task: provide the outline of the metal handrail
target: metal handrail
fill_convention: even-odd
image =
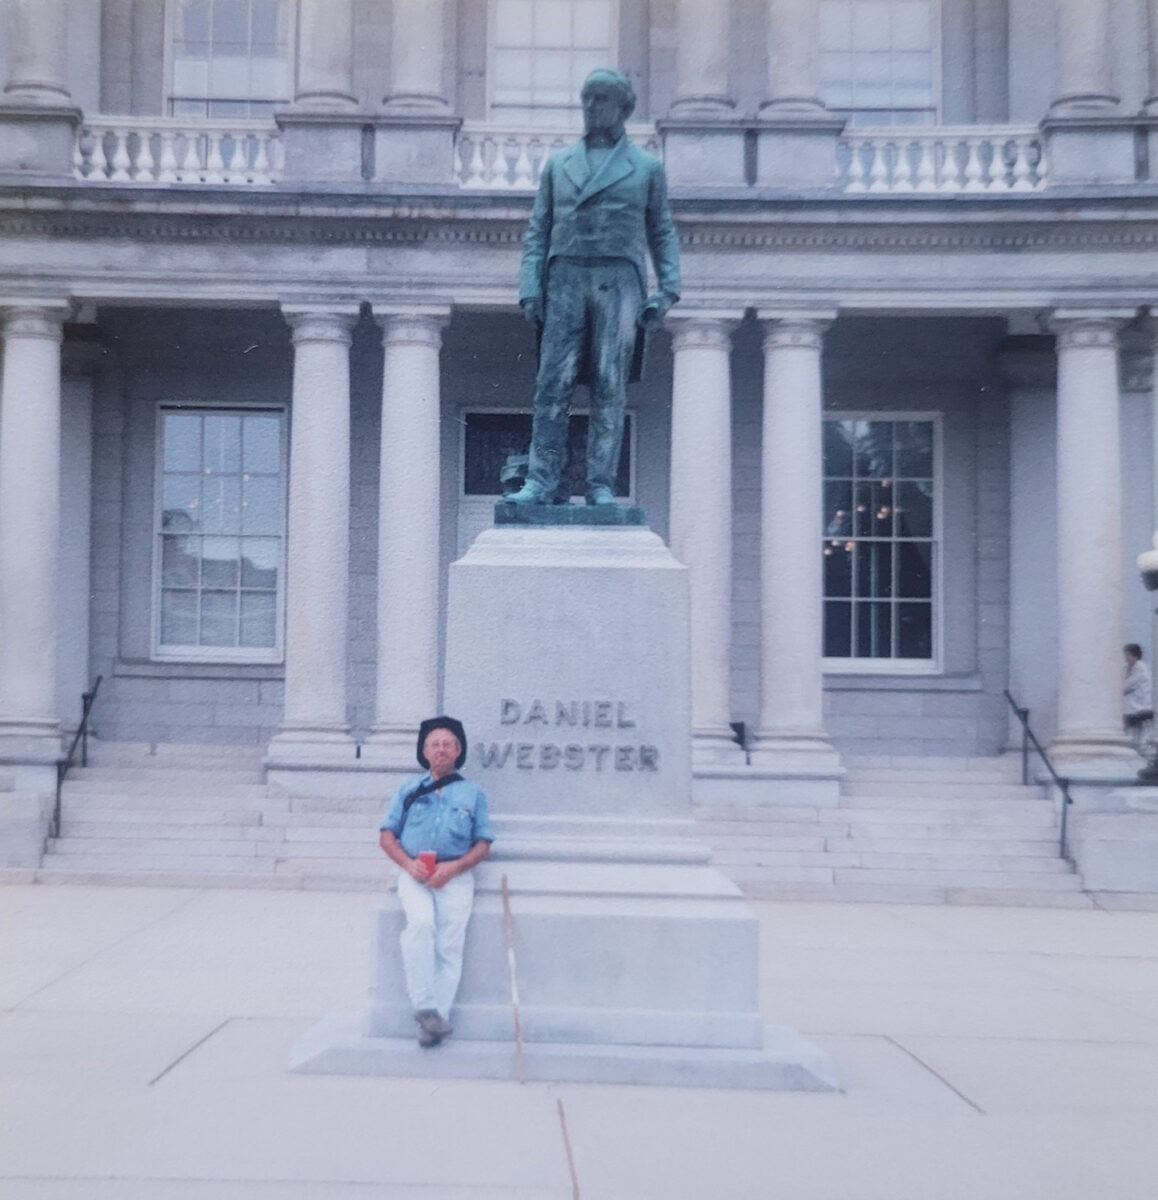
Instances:
[[[1004,695],[1022,726],[1022,784],[1028,784],[1028,762],[1030,746],[1035,750],[1061,793],[1062,799],[1060,826],[1060,856],[1068,861],[1072,861],[1068,852],[1068,808],[1074,803],[1069,790],[1069,779],[1058,774],[1029,724],[1029,709],[1020,707],[1007,688]]]
[[[60,837],[61,823],[62,788],[65,776],[73,764],[79,743],[81,750],[81,766],[88,766],[88,723],[90,714],[104,676],[98,675],[89,691],[82,693],[82,713],[80,722],[64,759],[57,763],[57,778],[54,811],[50,835],[54,838]]]

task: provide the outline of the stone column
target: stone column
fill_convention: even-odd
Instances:
[[[760,714],[752,763],[790,780],[794,796],[807,794],[800,780],[816,780],[814,800],[836,801],[840,770],[838,757],[823,730],[822,481],[822,403],[821,358],[824,331],[837,314],[830,312],[763,314],[765,363],[762,436],[761,571],[761,663]]]
[[[693,763],[736,762],[740,753],[731,733],[732,523],[732,440],[730,360],[731,336],[739,321],[738,314],[681,313],[667,318],[673,337],[673,374],[670,524],[670,546],[675,557],[688,568],[690,600]]]
[[[1122,759],[1132,756],[1122,729],[1122,588],[1121,479],[1119,417],[1119,331],[1134,311],[1126,310],[1059,310],[1053,315],[1058,361],[1057,408],[1058,664],[1058,730],[1052,749],[1056,758],[1088,764],[1107,759],[1122,769]]]
[[[729,26],[730,6],[727,0],[679,0],[676,52],[676,97],[671,107],[672,116],[701,118],[731,114],[736,102],[729,96],[728,64],[729,60]]]
[[[314,306],[282,305],[293,332],[294,372],[292,397],[286,593],[285,710],[282,726],[269,746],[270,767],[354,758],[353,742],[347,729],[346,698],[350,475],[350,344],[359,309],[354,305],[322,309]]]
[[[8,58],[9,67],[4,92],[8,101],[29,102],[57,106],[70,103],[70,94],[66,79],[66,0],[8,0],[9,19],[6,31],[11,37]]]
[[[1112,114],[1117,108],[1120,98],[1113,93],[1109,35],[1112,0],[1056,0],[1057,59],[1055,93],[1050,114],[1061,116],[1096,114]]]
[[[819,6],[815,0],[770,0],[768,25],[769,97],[761,107],[762,115],[800,114],[805,115],[823,114],[824,106],[820,96],[819,61]]]
[[[2,318],[3,360],[0,381],[0,627],[4,640],[0,656],[0,746],[5,756],[28,761],[56,758],[59,753],[59,719],[56,710],[57,581],[60,514],[61,393],[62,324],[68,309],[64,303],[30,304],[4,309]]]
[[[441,491],[440,462],[440,353],[442,333],[450,309],[434,307],[428,309],[380,310],[377,315],[383,329],[384,360],[381,432],[378,564],[378,656],[375,724],[362,756],[397,769],[415,770],[415,739],[420,721],[436,713],[439,694],[440,534]]]
[[[1145,109],[1150,115],[1158,115],[1158,0],[1148,0],[1148,57],[1149,79]]]
[[[384,98],[384,106],[388,109],[443,112],[448,108],[443,86],[444,46],[444,0],[392,0],[393,15],[390,51],[390,90]]]
[[[358,107],[353,91],[353,0],[300,0],[298,35],[298,84],[294,102],[296,107],[326,110],[348,110]]]

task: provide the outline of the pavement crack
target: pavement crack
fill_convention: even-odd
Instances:
[[[152,1087],[178,1065],[228,1025],[234,1019],[230,1017],[221,1022],[167,1065],[161,1072],[148,1082],[147,1087]]]
[[[980,1115],[987,1115],[983,1109],[947,1079],[915,1053],[891,1036],[886,1034],[884,1038],[932,1075]]]

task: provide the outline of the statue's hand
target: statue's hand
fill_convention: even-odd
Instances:
[[[639,315],[638,323],[644,330],[651,331],[661,327],[664,316],[673,303],[672,298],[665,293],[657,293],[647,299]]]
[[[544,313],[542,300],[538,298],[528,298],[520,302],[524,317],[530,325],[537,327],[543,325]]]

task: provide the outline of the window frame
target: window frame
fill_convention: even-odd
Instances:
[[[924,410],[825,409],[821,421],[925,422],[932,425],[933,445],[933,533],[930,539],[933,549],[933,577],[931,591],[931,657],[927,659],[889,658],[822,658],[822,673],[833,675],[854,675],[927,676],[944,674],[943,634],[944,546],[943,500],[944,494],[944,413]],[[827,538],[823,531],[824,485],[830,477],[825,473],[822,453],[821,468],[821,490],[819,512],[821,530],[818,548],[822,551]],[[823,637],[823,608],[826,598],[823,577],[819,599]],[[891,605],[898,602],[898,597],[891,597]],[[898,538],[888,539],[895,547]]]
[[[182,0],[165,0],[164,23],[164,45],[162,87],[162,111],[165,116],[177,120],[209,123],[260,120],[251,116],[239,117],[217,117],[206,114],[190,116],[172,114],[171,109],[175,99],[173,77],[175,66],[174,40],[177,21],[177,9]],[[289,94],[284,101],[275,99],[260,102],[288,107],[292,103],[298,87],[298,0],[285,0],[287,15],[287,42]],[[232,98],[207,96],[202,98],[207,105],[213,100],[227,100]],[[232,99],[250,101],[250,97]],[[189,100],[197,99],[193,97],[182,97]]]
[[[493,124],[530,125],[545,132],[576,131],[581,127],[581,111],[576,93],[573,108],[541,108],[542,113],[558,113],[558,121],[535,121],[533,117],[506,115],[501,109],[496,112],[495,96],[497,47],[497,0],[488,0],[486,31],[486,104],[487,120]],[[610,26],[610,40],[607,65],[618,68],[620,44],[621,0],[608,0],[611,9]]]
[[[154,462],[151,531],[151,606],[150,661],[162,663],[211,664],[283,664],[285,659],[285,617],[287,577],[290,419],[289,405],[281,402],[237,401],[227,404],[205,400],[163,400],[156,403],[154,409]],[[173,411],[186,412],[234,414],[259,413],[277,414],[281,419],[279,446],[279,467],[283,486],[282,530],[279,536],[278,579],[275,607],[275,644],[271,647],[209,646],[161,647],[161,618],[163,543],[162,517],[164,466],[164,416]]]
[[[930,107],[933,111],[929,122],[915,122],[910,125],[893,121],[883,127],[880,121],[857,122],[858,113],[886,111],[893,114],[925,111],[910,107],[863,109],[829,106],[833,112],[844,116],[849,130],[889,127],[900,130],[907,128],[927,128],[928,124],[939,125],[943,122],[944,102],[944,71],[943,66],[944,44],[943,0],[927,0],[931,9],[931,63],[932,71]],[[824,47],[820,44],[817,53],[824,54]]]

